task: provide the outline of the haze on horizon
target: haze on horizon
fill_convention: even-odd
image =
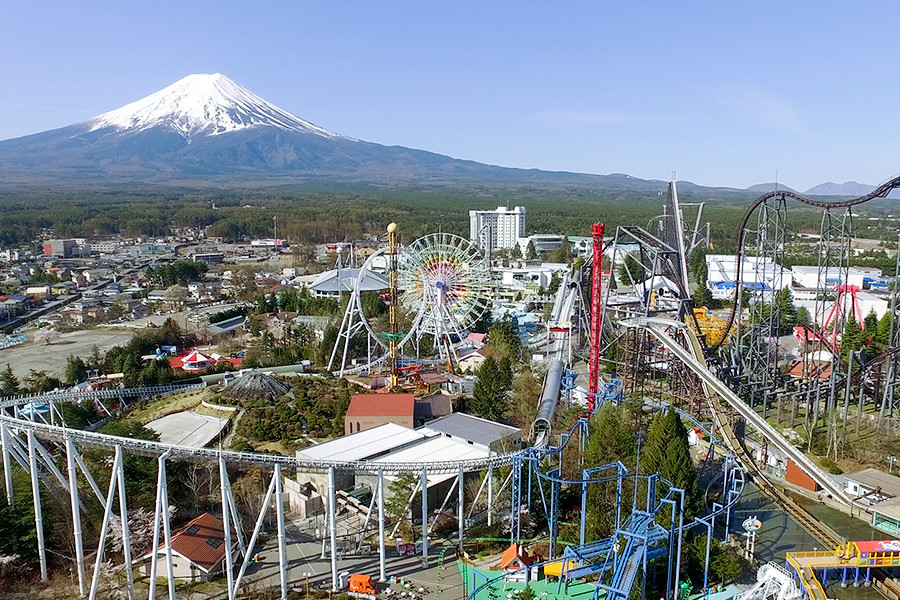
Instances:
[[[5,60],[0,68],[0,139],[18,137],[82,121],[144,97],[191,73],[219,72],[297,116],[335,132],[381,144],[400,145],[503,166],[596,173],[620,172],[647,179],[667,179],[672,173],[701,185],[743,187],[775,179],[800,191],[826,181],[876,183],[898,173],[894,136],[900,117],[894,106],[897,54],[890,26],[900,14],[900,5],[757,3],[568,3],[438,4],[405,2],[321,4],[308,2],[276,2],[251,10],[236,2],[186,5],[166,0],[152,3],[16,4],[6,7],[0,45]]]

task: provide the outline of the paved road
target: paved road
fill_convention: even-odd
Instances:
[[[388,578],[395,577],[399,582],[390,586],[399,591],[403,589],[399,583],[400,577],[414,589],[421,587],[428,591],[419,595],[424,598],[456,599],[464,597],[462,577],[456,564],[455,546],[450,544],[445,555],[444,568],[440,569],[437,564],[437,556],[441,547],[431,547],[430,567],[423,568],[420,557],[396,557],[393,548],[389,547],[386,562],[386,574]],[[322,542],[289,526],[286,547],[288,559],[287,570],[287,580],[290,588],[304,588],[309,573],[309,586],[330,589],[332,580],[330,556],[322,557]],[[277,538],[272,537],[259,547],[260,563],[248,566],[245,579],[249,588],[254,589],[277,588],[280,584],[280,574]],[[376,549],[373,545],[373,554],[366,556],[349,556],[338,560],[338,572],[344,571],[371,575],[377,580],[379,573],[379,558]],[[440,592],[436,594],[438,577],[440,580]]]

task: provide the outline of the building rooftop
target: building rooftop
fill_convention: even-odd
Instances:
[[[409,444],[425,439],[426,433],[392,423],[386,423],[376,427],[334,439],[330,441],[298,450],[297,457],[302,460],[319,460],[352,461],[369,459],[386,453]]]
[[[147,424],[147,427],[159,433],[161,443],[200,448],[205,447],[218,437],[228,424],[230,419],[198,414],[190,411],[184,411],[159,418]]]
[[[844,474],[845,478],[861,484],[867,488],[874,489],[881,489],[882,496],[900,497],[900,477],[895,476],[873,468],[868,468],[861,471],[852,473]]]
[[[415,418],[434,418],[446,416],[453,412],[453,401],[456,397],[441,391],[415,399]]]
[[[414,462],[423,463],[457,461],[486,458],[490,452],[485,448],[468,444],[463,440],[440,436],[435,436],[377,458],[376,463]],[[455,477],[455,474],[428,474],[428,485],[431,486]],[[425,428],[420,428],[417,432],[422,432]],[[385,477],[390,480],[394,477]]]
[[[395,394],[391,393],[359,393],[353,395],[345,416],[349,417],[382,416],[412,416],[414,411],[414,395],[410,393]]]
[[[894,498],[878,503],[872,506],[871,509],[874,512],[900,521],[900,498]]]
[[[342,268],[323,272],[310,286],[311,290],[322,293],[349,292],[359,287],[360,291],[379,291],[389,288],[389,283],[384,276],[369,270],[363,271],[361,278],[360,275],[362,270],[358,268]]]
[[[172,536],[171,543],[173,551],[183,556],[199,566],[204,571],[208,572],[224,558],[226,550],[224,542],[224,527],[221,520],[207,512],[199,516],[188,523],[180,530]],[[158,552],[165,549],[165,542],[159,546]]]
[[[431,431],[440,433],[447,437],[460,439],[467,442],[488,447],[504,438],[511,436],[521,436],[521,430],[517,428],[462,413],[454,413],[430,422],[418,431],[426,432]]]

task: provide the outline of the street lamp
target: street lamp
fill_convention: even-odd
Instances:
[[[306,600],[309,600],[309,578],[313,573],[303,571],[302,575],[305,579],[306,584],[305,585],[306,596]]]

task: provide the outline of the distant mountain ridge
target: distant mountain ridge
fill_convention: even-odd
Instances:
[[[804,193],[807,195],[830,196],[842,196],[857,197],[867,195],[878,186],[873,185],[863,184],[853,181],[849,181],[841,184],[830,182],[823,183],[809,189]]]
[[[849,181],[841,184],[830,182],[823,183],[812,187],[803,192],[798,191],[779,183],[776,189],[788,191],[806,196],[845,197],[858,198],[868,194],[878,187],[875,185],[863,184],[853,181]],[[776,183],[763,183],[754,185],[744,189],[744,191],[750,192],[761,195],[775,190]],[[888,196],[888,198],[900,198],[900,190],[894,190]]]
[[[789,192],[798,193],[797,191],[780,183],[771,182],[769,183],[765,183],[757,184],[744,189],[746,191],[756,193],[761,195],[774,190],[789,191]]]
[[[309,182],[331,182],[385,186],[503,186],[508,190],[563,188],[659,193],[665,189],[666,181],[646,180],[620,173],[605,175],[501,167],[400,146],[385,146],[337,133],[300,118],[263,99],[219,73],[189,75],[171,85],[140,100],[76,124],[23,137],[0,141],[0,183],[23,185],[148,183],[201,185],[244,184],[276,185]],[[679,191],[712,197],[737,198],[774,189],[774,184],[762,184],[743,190],[724,187],[706,187],[679,181]]]

